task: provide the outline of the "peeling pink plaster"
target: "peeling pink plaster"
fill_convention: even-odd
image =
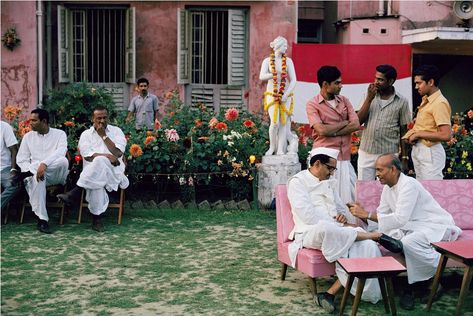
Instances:
[[[14,1],[9,2],[1,1],[1,35],[10,27],[16,27],[17,32],[21,40],[21,44],[12,51],[8,50],[2,44],[1,51],[1,98],[0,103],[3,108],[6,104],[19,106],[23,108],[26,113],[37,106],[37,64],[36,20],[36,4],[33,0],[24,2]]]

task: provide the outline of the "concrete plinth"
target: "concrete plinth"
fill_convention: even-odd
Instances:
[[[285,184],[289,178],[299,172],[301,168],[297,154],[287,154],[285,155],[277,155],[263,156],[262,162],[258,167],[258,201],[262,208],[269,208],[270,205],[274,197],[275,187],[278,184]]]

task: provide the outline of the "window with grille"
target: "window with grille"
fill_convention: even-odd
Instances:
[[[67,8],[63,6],[58,6],[58,18],[59,82],[75,82],[84,81],[102,83],[134,82],[135,65],[134,56],[134,8],[118,7],[75,7]]]
[[[186,102],[203,103],[217,110],[221,106],[240,106],[244,101],[242,97],[246,83],[248,39],[247,32],[247,9],[212,8],[191,8],[178,11],[178,83],[186,85]]]

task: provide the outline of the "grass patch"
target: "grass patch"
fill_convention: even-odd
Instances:
[[[1,307],[3,315],[74,315],[78,314],[115,315],[287,315],[325,314],[312,301],[306,276],[289,268],[286,281],[279,281],[279,265],[276,252],[275,214],[271,212],[255,211],[204,211],[184,210],[134,210],[126,213],[122,225],[117,225],[115,214],[110,214],[105,220],[106,232],[100,235],[90,229],[90,218],[85,216],[82,224],[69,223],[59,227],[55,218],[51,220],[54,235],[43,235],[36,231],[36,226],[32,219],[22,225],[12,223],[2,226],[1,239]],[[431,315],[454,314],[460,281],[448,290],[440,301],[435,303]],[[362,302],[358,315],[375,315],[384,314],[384,305],[380,302],[375,305]],[[415,311],[407,313],[398,307],[398,315],[426,315],[425,305],[417,304]],[[318,282],[319,292],[327,289],[333,278],[321,278]],[[466,316],[473,308],[472,300],[467,298],[463,311]]]

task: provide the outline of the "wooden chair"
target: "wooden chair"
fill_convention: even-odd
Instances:
[[[108,208],[108,209],[113,208],[117,208],[118,210],[118,224],[121,224],[124,207],[125,195],[125,190],[120,188],[118,190],[119,197],[118,202],[114,203],[109,203]],[[82,215],[82,211],[84,207],[88,207],[88,203],[85,200],[85,196],[86,192],[83,188],[81,195],[79,206],[78,218],[77,223],[80,224],[81,222]]]
[[[63,225],[64,213],[65,205],[56,199],[56,194],[63,193],[67,192],[67,185],[51,185],[46,188],[46,206],[48,209],[55,208],[60,209],[60,224]],[[29,203],[29,199],[27,193],[24,198],[20,213],[20,219],[19,221],[21,225],[24,220],[25,209],[28,207],[31,208],[31,204]],[[55,201],[48,201],[48,197],[54,197]]]

